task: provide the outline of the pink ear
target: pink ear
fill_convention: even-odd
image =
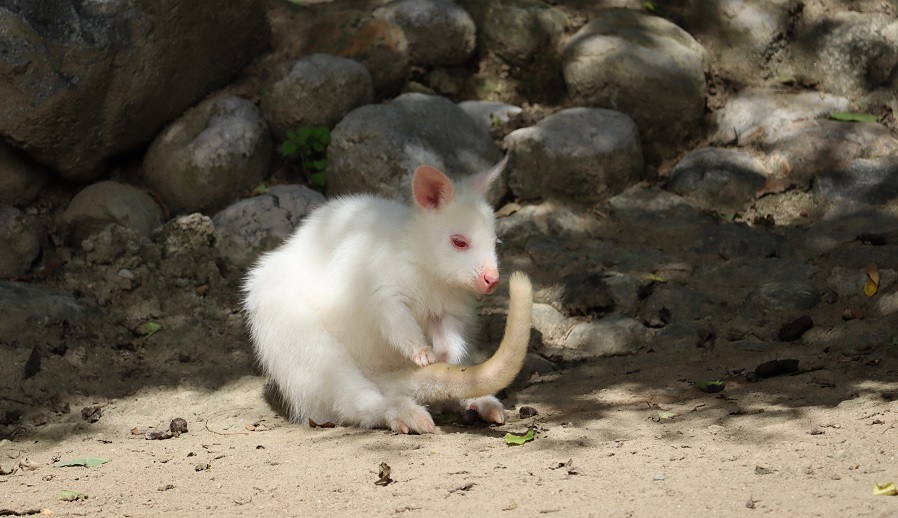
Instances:
[[[428,209],[438,209],[444,206],[451,201],[453,195],[454,187],[452,181],[443,173],[434,167],[428,165],[424,165],[417,168],[414,174],[412,184],[414,198],[421,207]]]
[[[497,165],[488,170],[471,177],[467,181],[468,187],[485,195],[494,181],[499,178],[499,177],[507,165],[509,158],[507,154]]]

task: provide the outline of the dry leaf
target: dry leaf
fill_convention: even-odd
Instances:
[[[391,472],[391,467],[383,461],[379,466],[379,477],[377,481],[375,481],[375,485],[385,486],[389,484],[394,481],[390,478]]]
[[[877,293],[880,276],[876,264],[871,262],[867,266],[867,280],[864,286],[864,292],[867,297],[871,297]]]

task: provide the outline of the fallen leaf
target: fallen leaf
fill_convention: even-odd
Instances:
[[[839,121],[850,122],[877,122],[878,118],[873,115],[864,113],[846,112],[831,112],[829,115],[830,119]]]
[[[387,485],[394,481],[390,478],[391,473],[391,467],[387,464],[385,462],[381,462],[379,466],[379,477],[377,481],[375,481],[375,485],[383,486]]]
[[[87,500],[89,495],[80,492],[69,490],[62,490],[57,493],[57,499],[64,501],[72,501]]]
[[[522,445],[530,441],[534,440],[535,434],[535,426],[530,426],[526,434],[522,436],[510,433],[506,433],[504,438],[507,445]]]
[[[713,381],[701,381],[696,383],[696,386],[702,391],[708,393],[716,393],[720,392],[725,389],[726,384],[718,379]]]
[[[58,462],[53,466],[60,467],[70,467],[74,466],[89,467],[93,467],[101,465],[109,462],[109,459],[95,458],[80,458],[67,461]]]
[[[156,333],[162,329],[162,325],[156,322],[149,321],[151,322],[146,322],[137,327],[136,331],[139,335],[149,337]]]
[[[880,276],[876,264],[871,262],[867,266],[867,279],[864,286],[864,292],[867,297],[871,297],[877,293]]]
[[[893,496],[898,495],[898,486],[893,482],[890,482],[882,484],[876,484],[873,491],[874,496]]]

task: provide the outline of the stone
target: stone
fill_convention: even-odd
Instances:
[[[761,143],[758,147],[769,154],[768,162],[773,175],[788,178],[801,186],[805,186],[812,181],[814,177],[825,171],[845,167],[858,158],[895,156],[898,152],[898,141],[888,128],[878,123],[855,123],[830,120],[804,120],[784,125],[777,140]]]
[[[820,299],[820,294],[816,287],[809,283],[796,281],[788,281],[784,282],[772,282],[762,284],[747,296],[746,302],[762,310],[771,311],[810,310],[816,306]]]
[[[287,132],[304,127],[324,127],[331,128],[353,109],[372,102],[374,93],[370,75],[366,68],[354,60],[323,54],[314,54],[299,60],[279,65],[263,87],[260,103],[260,108],[274,135],[280,141],[286,140]]]
[[[40,286],[23,283],[0,281],[0,307],[4,307],[4,318],[0,319],[0,336],[9,337],[22,336],[22,326],[33,326],[37,323],[48,320],[53,323],[64,321],[70,323],[88,324],[103,315],[99,309],[86,303],[70,294],[52,290]]]
[[[163,224],[163,211],[150,195],[133,186],[112,181],[104,181],[89,185],[83,189],[71,200],[62,217],[60,235],[67,243],[78,244],[91,234],[101,230],[109,224],[117,224],[130,228],[142,236],[149,237],[153,230]]]
[[[462,0],[458,3],[470,12],[477,24],[479,45],[484,51],[495,54],[507,63],[520,66],[532,66],[534,60],[547,57],[554,60],[557,55],[557,46],[569,21],[566,15],[559,9],[538,0],[500,0],[485,2],[481,0]]]
[[[710,130],[711,141],[717,145],[732,142],[743,145],[755,142],[773,143],[782,138],[787,125],[808,119],[815,119],[825,116],[831,112],[843,112],[849,110],[850,102],[848,98],[823,92],[785,92],[768,88],[748,88],[734,94],[723,108],[716,111],[711,116],[712,122]]]
[[[704,113],[707,95],[704,75],[709,67],[709,59],[705,49],[687,33],[666,19],[625,9],[612,9],[602,12],[576,32],[564,46],[563,75],[572,99],[578,104],[617,110],[627,114],[637,123],[647,157],[653,160],[672,156],[693,138],[699,136],[704,124]]]
[[[13,207],[0,204],[0,278],[10,278],[17,275],[26,273],[40,252],[41,247],[42,229],[36,220]],[[9,318],[8,314],[3,318]]]
[[[401,28],[408,42],[409,64],[423,67],[440,66],[458,66],[463,64],[471,57],[476,45],[476,26],[468,12],[452,2],[445,0],[400,0],[375,11],[375,16],[385,19]]]
[[[327,151],[328,163],[328,194],[335,195],[368,192],[396,199],[406,199],[410,194],[412,173],[420,165],[429,164],[456,178],[473,174],[490,168],[501,160],[502,155],[488,134],[454,103],[444,97],[413,93],[406,93],[385,104],[363,106],[351,112],[332,130],[332,141]],[[505,182],[501,181],[494,185],[491,198],[494,202],[502,195]]]
[[[399,93],[407,78],[409,65],[409,50],[408,41],[402,29],[397,25],[361,10],[347,9],[338,12],[313,27],[308,37],[308,51],[312,53],[326,53],[358,61],[370,72],[376,98],[384,98],[391,97]]]
[[[742,150],[713,148],[700,148],[688,154],[674,166],[670,173],[666,188],[684,197],[700,208],[729,211],[737,211],[745,209],[755,199],[757,194],[765,184],[767,172],[763,163],[752,155]]]
[[[213,217],[215,245],[222,258],[234,267],[242,270],[250,266],[259,255],[278,246],[291,235],[308,213],[325,202],[324,196],[302,185],[278,185],[270,188],[266,193],[239,201],[222,210]]]
[[[239,0],[222,4],[177,0],[150,0],[87,2],[62,0],[55,2],[12,3],[13,8],[0,7],[0,47],[6,49],[0,57],[0,132],[8,141],[69,180],[83,183],[100,177],[110,157],[145,146],[169,122],[212,91],[225,85],[268,46],[269,31],[263,0]]]
[[[798,74],[820,83],[821,89],[829,92],[854,98],[861,98],[879,88],[887,91],[894,68],[898,63],[898,22],[892,17],[875,14],[838,11],[824,19],[799,28],[795,36],[793,66]]]
[[[813,193],[819,202],[831,205],[841,205],[850,207],[860,205],[886,205],[898,198],[898,157],[855,159],[845,167],[827,170],[818,175],[813,187]]]
[[[620,112],[595,108],[568,108],[547,117],[534,126],[513,131],[504,139],[510,154],[510,186],[515,195],[527,199],[556,197],[586,203],[593,203],[607,199],[640,180],[645,171],[638,130],[632,119]]]
[[[37,164],[19,151],[0,139],[0,203],[16,206],[24,206],[35,200],[40,192],[50,181],[50,175],[46,168]]]
[[[190,110],[172,124],[155,139],[144,159],[144,178],[148,186],[158,193],[173,214],[186,214],[199,211],[213,212],[219,210],[267,177],[272,151],[272,141],[267,125],[256,106],[246,99],[234,96],[224,96],[205,101]]]
[[[639,322],[631,318],[620,315],[613,315],[587,323],[577,324],[572,328],[564,342],[564,347],[581,351],[585,356],[597,358],[633,354],[646,345],[649,337],[648,330]]]

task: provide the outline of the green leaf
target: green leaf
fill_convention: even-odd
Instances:
[[[137,332],[142,335],[148,337],[153,335],[162,329],[162,325],[156,322],[149,321],[142,324],[138,327]]]
[[[270,191],[270,187],[268,185],[264,184],[260,184],[253,189],[252,193],[255,195],[259,195],[268,193]]]
[[[725,389],[726,384],[718,379],[713,381],[705,381],[697,382],[696,385],[701,391],[708,393],[716,393],[720,392]]]
[[[76,491],[68,490],[62,490],[57,493],[57,499],[63,501],[70,501],[87,500],[89,495]]]
[[[326,184],[326,174],[323,172],[317,172],[319,173],[314,173],[309,176],[309,179],[312,186],[318,188],[323,188]]]
[[[95,467],[109,462],[109,459],[95,458],[79,458],[71,460],[59,462],[53,465],[59,467],[70,467],[74,466],[87,467]]]
[[[510,433],[506,433],[505,437],[505,441],[507,445],[522,445],[528,442],[533,440],[535,436],[535,428],[531,425],[528,430],[526,434],[522,436]]]
[[[849,112],[832,112],[828,115],[831,119],[839,121],[856,122],[877,122],[878,118],[875,116],[870,114]]]
[[[309,164],[310,168],[314,170],[319,172],[323,172],[327,167],[328,162],[325,158],[320,160],[312,160]]]
[[[283,156],[289,156],[294,154],[297,152],[298,148],[296,144],[289,140],[285,141],[281,144],[280,151]]]

